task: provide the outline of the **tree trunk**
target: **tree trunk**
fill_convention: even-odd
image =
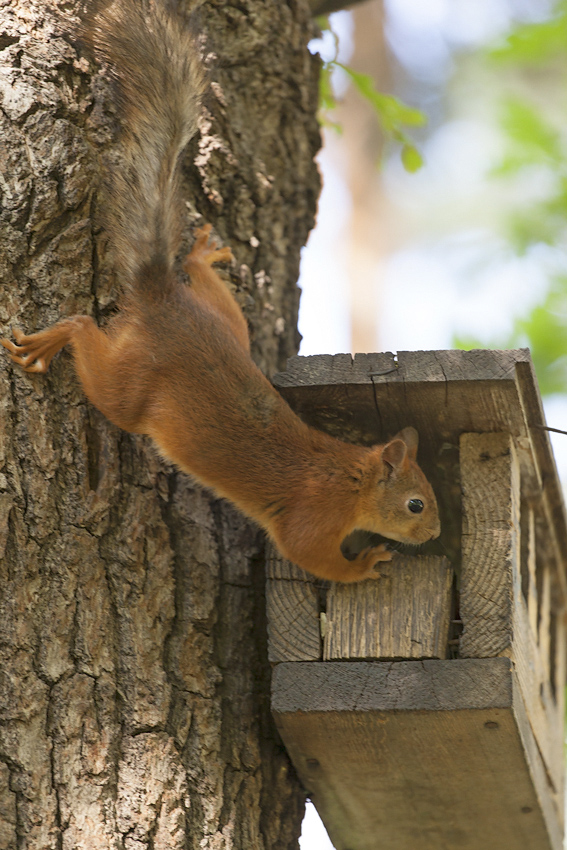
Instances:
[[[86,402],[65,351],[44,376],[28,376],[0,358],[0,849],[43,848],[193,848],[201,850],[286,850],[297,847],[304,796],[271,720],[264,615],[263,537],[250,522],[159,459],[149,440],[122,433]],[[233,282],[252,329],[255,360],[270,374],[297,348],[298,254],[311,228],[319,185],[313,157],[320,141],[316,124],[317,64],[305,49],[311,28],[307,0],[207,0],[200,11],[212,81],[199,137],[191,143],[186,159],[187,241],[194,224],[210,221],[238,258]],[[119,289],[98,211],[105,208],[99,180],[115,159],[120,121],[105,76],[71,43],[69,3],[15,1],[0,10],[1,101],[0,334],[8,335],[11,324],[32,332],[76,312],[93,314],[100,323],[114,310]]]

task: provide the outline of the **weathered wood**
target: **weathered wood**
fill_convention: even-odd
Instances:
[[[516,364],[520,362],[530,363],[529,349],[501,351],[480,349],[471,351],[451,350],[417,351],[385,352],[349,355],[348,354],[299,356],[289,358],[285,372],[274,375],[274,381],[278,387],[312,386],[317,387],[345,382],[349,384],[368,383],[370,372],[382,373],[375,376],[380,382],[425,383],[463,381],[495,381],[499,383],[508,380],[514,381]]]
[[[464,657],[489,657],[501,654],[510,648],[512,640],[512,603],[514,582],[521,583],[519,563],[520,539],[519,513],[520,497],[519,468],[512,442],[508,434],[464,434],[461,438],[461,474],[463,521],[460,611],[463,624],[463,633],[460,640],[460,654]]]
[[[272,706],[278,727],[306,788],[322,816],[336,849],[379,850],[438,850],[443,847],[470,850],[560,850],[562,844],[557,819],[546,788],[547,780],[515,682],[512,662],[507,658],[409,662],[331,662],[277,665],[272,681]]]
[[[550,684],[550,644],[551,590],[551,570],[548,564],[542,566],[542,584],[538,636],[538,642],[542,667],[543,677],[546,682]]]
[[[457,443],[462,432],[509,431],[527,437],[529,432],[518,397],[516,366],[519,360],[529,359],[528,352],[460,351],[435,351],[431,352],[399,352],[396,358],[390,353],[355,355],[354,359],[347,355],[300,357],[291,358],[286,372],[274,376],[273,381],[294,408],[310,423],[348,435],[354,440],[369,443],[382,440],[409,424],[413,424],[420,433],[420,454],[427,454],[444,442]]]
[[[563,747],[559,744],[563,739],[563,717],[562,708],[554,697],[548,680],[540,647],[529,623],[527,606],[522,595],[515,595],[512,624],[514,636],[511,653],[517,678],[518,686],[531,728],[537,744],[538,751],[545,767],[547,779],[547,792],[554,801],[559,823],[563,823],[563,804],[564,768]]]
[[[520,483],[519,466],[513,443],[508,434],[464,434],[461,439],[461,479],[463,491],[463,518],[461,596],[460,610],[464,628],[460,643],[460,655],[472,657],[484,657],[506,653],[513,658],[518,679],[518,684],[548,777],[548,791],[554,800],[560,823],[562,820],[563,758],[556,744],[562,737],[563,718],[558,716],[549,676],[550,655],[551,568],[546,564],[541,566],[541,595],[538,591],[534,514],[530,508],[527,512],[527,545],[523,556],[527,559],[527,604],[522,591],[520,560]]]
[[[527,593],[528,616],[533,635],[537,638],[538,601],[538,597],[536,575],[536,552],[535,529],[535,521],[534,510],[530,508],[527,521],[528,526],[526,530],[528,540],[526,553],[528,578]]]
[[[331,586],[326,599],[327,630],[323,663],[277,665],[273,681],[273,711],[294,764],[318,808],[338,850],[458,848],[462,850],[559,850],[562,843],[564,770],[562,745],[565,703],[565,606],[567,599],[567,521],[529,352],[410,352],[292,359],[287,373],[274,381],[306,421],[345,439],[368,444],[385,440],[406,424],[414,425],[420,433],[419,459],[440,500],[443,546],[463,559],[460,573],[461,659],[358,662],[351,659],[411,656],[414,624],[429,617],[431,630],[437,612],[432,607],[416,615],[414,596],[420,581],[414,571],[411,593],[404,593],[403,573],[396,575],[397,591],[390,585],[392,565],[383,565],[384,579],[352,586]]]
[[[557,739],[564,738],[565,698],[566,676],[567,634],[564,611],[560,612],[556,620],[555,627],[555,660],[554,683],[556,706],[556,724],[558,728],[558,732]],[[561,776],[563,783],[562,789],[565,794],[565,773],[562,771]],[[560,814],[564,815],[564,811]]]
[[[414,557],[397,555],[393,561],[380,565],[380,578],[349,585],[333,584],[327,595],[326,628],[323,656],[325,660],[367,658],[447,658],[453,572],[447,559],[430,556]]]
[[[566,564],[567,542],[567,517],[562,487],[558,477],[549,435],[545,428],[546,423],[541,396],[539,392],[531,358],[518,360],[516,367],[516,380],[519,399],[526,424],[525,434],[516,439],[521,464],[525,490],[529,488],[531,497],[535,493],[542,514],[545,518],[547,545],[552,551],[557,562],[554,572],[554,577],[559,586],[563,605],[567,605],[567,573]]]
[[[272,710],[278,715],[300,712],[319,713],[386,711],[431,711],[476,710],[491,708],[508,708],[512,701],[512,662],[507,658],[491,659],[470,659],[407,661],[296,662],[279,664],[274,668],[272,676]]]
[[[547,559],[549,552],[546,548],[539,551],[534,509],[530,506],[521,516],[528,529],[523,530],[528,543],[522,554],[526,561],[527,584],[525,595],[518,581],[513,583],[512,649],[511,656],[514,660],[518,684],[540,755],[547,771],[548,792],[554,803],[559,823],[563,824],[564,765],[563,748],[557,744],[563,739],[564,713],[563,684],[565,675],[564,664],[564,647],[554,644],[557,639],[563,644],[562,626],[564,615],[562,608],[553,606],[552,593],[552,565]],[[561,666],[561,670],[554,669],[558,662]],[[559,691],[555,683],[560,683]]]
[[[290,358],[286,372],[274,376],[274,383],[296,411],[309,423],[350,441],[368,444],[382,441],[411,423],[420,433],[419,460],[434,486],[441,505],[444,548],[458,549],[460,533],[458,509],[458,481],[450,448],[458,446],[460,435],[465,432],[507,432],[513,435],[521,468],[523,493],[529,500],[536,499],[546,523],[546,535],[557,562],[556,577],[564,605],[567,600],[567,515],[554,461],[532,363],[527,348],[515,351],[427,351],[356,355],[326,355]],[[456,566],[457,560],[451,550],[451,559]]]
[[[322,652],[319,597],[315,578],[282,557],[273,545],[268,544],[266,561],[267,571],[266,597],[268,639],[268,657],[270,662],[321,660]]]

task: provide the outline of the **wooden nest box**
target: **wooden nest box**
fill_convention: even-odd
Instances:
[[[305,421],[343,439],[368,445],[386,440],[407,425],[416,426],[420,436],[418,459],[433,486],[441,508],[441,540],[413,555],[400,554],[380,568],[381,578],[352,585],[322,583],[270,552],[267,589],[269,649],[273,670],[272,711],[291,758],[338,850],[561,850],[563,835],[565,632],[567,529],[565,510],[529,351],[444,351],[328,356],[293,358],[273,383]]]

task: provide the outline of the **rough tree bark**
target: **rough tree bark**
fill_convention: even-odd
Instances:
[[[270,720],[264,618],[263,538],[249,522],[161,461],[147,440],[121,433],[85,401],[66,352],[55,359],[47,376],[27,376],[0,359],[0,849],[49,848],[199,848],[203,850],[284,850],[296,847],[304,796]],[[316,125],[317,65],[306,49],[311,27],[307,0],[207,0],[200,11],[206,53],[217,57],[211,65],[211,90],[200,132],[186,158],[187,240],[193,225],[209,219],[238,258],[233,283],[250,322],[257,362],[270,373],[297,349],[298,255],[311,226],[319,187],[313,156],[320,142]],[[115,307],[118,290],[101,220],[100,176],[116,155],[119,120],[105,79],[65,34],[78,7],[63,0],[0,0],[0,277],[0,333],[5,336],[13,323],[31,332],[75,312],[88,312],[102,322]]]

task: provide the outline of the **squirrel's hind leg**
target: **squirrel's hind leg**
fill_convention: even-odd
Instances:
[[[211,224],[206,224],[195,232],[196,238],[192,250],[187,256],[182,268],[189,274],[191,291],[194,297],[211,307],[227,321],[232,331],[240,343],[248,352],[250,347],[247,323],[239,306],[229,289],[212,267],[213,262],[228,262],[234,258],[229,247],[218,248],[211,238]]]
[[[13,328],[13,333],[16,343],[6,339],[1,339],[0,343],[9,353],[10,359],[28,373],[46,373],[54,355],[71,341],[71,334],[75,324],[75,319],[66,319],[47,329],[33,334],[27,335],[17,328]]]
[[[75,369],[87,397],[112,422],[125,430],[138,432],[146,400],[147,389],[140,363],[143,358],[139,351],[133,349],[135,340],[127,324],[109,333],[100,329],[90,317],[79,315],[61,321],[55,325],[42,331],[28,335],[19,330],[13,329],[16,344],[4,338],[0,342],[8,351],[12,360],[27,372],[46,373],[54,355],[67,344],[71,346]]]

